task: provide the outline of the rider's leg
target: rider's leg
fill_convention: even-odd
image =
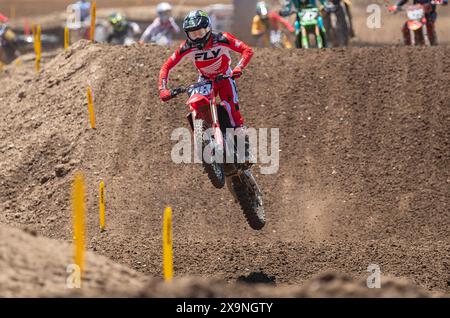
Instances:
[[[355,35],[353,27],[353,20],[352,14],[350,9],[351,7],[349,2],[348,1],[344,1],[345,9],[347,10],[345,10],[348,17],[349,26],[348,24],[349,30],[349,36],[351,37],[355,37]]]
[[[431,12],[427,17],[427,23],[426,28],[427,26],[427,31],[431,46],[432,45],[437,45],[437,38],[435,26],[435,23],[437,16],[436,12]]]
[[[225,107],[230,118],[231,123],[234,128],[239,127],[244,125],[244,120],[240,112],[239,107],[239,102],[238,95],[235,82],[231,79],[221,81],[217,84],[217,88],[219,96],[222,102]]]
[[[408,28],[406,23],[405,23],[402,28],[402,31],[404,43],[406,45],[411,45],[411,41],[410,30]]]
[[[218,83],[218,91],[221,102],[228,114],[231,124],[235,129],[236,142],[243,137],[245,141],[245,162],[247,166],[254,162],[252,155],[250,153],[250,146],[246,128],[244,125],[244,120],[240,112],[239,107],[239,101],[235,81],[231,79],[227,80],[224,80]]]

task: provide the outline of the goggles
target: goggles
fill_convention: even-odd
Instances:
[[[210,28],[209,27],[207,28],[203,28],[198,30],[192,31],[187,32],[187,34],[190,39],[190,40],[194,41],[202,39],[210,32]]]

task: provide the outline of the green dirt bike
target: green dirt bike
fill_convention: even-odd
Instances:
[[[311,6],[295,12],[297,16],[297,19],[295,23],[296,37],[296,47],[299,48],[312,48],[310,47],[322,48],[326,47],[325,29],[321,15],[319,9],[316,7]]]

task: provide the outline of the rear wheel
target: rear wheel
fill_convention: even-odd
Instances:
[[[248,223],[253,230],[261,230],[265,224],[265,215],[262,198],[262,195],[254,178],[250,170],[246,170],[239,175],[232,176],[229,184],[230,190],[234,195],[236,199],[239,203]]]
[[[422,46],[426,44],[423,32],[423,30],[421,29],[414,31],[415,42],[415,46],[416,45]]]

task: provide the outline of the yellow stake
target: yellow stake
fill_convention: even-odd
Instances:
[[[93,100],[93,96],[91,87],[88,87],[87,92],[88,103],[88,107],[90,118],[90,124],[92,129],[94,129],[96,128],[95,117]]]
[[[96,18],[96,2],[94,1],[91,6],[91,18],[90,35],[90,40],[93,41],[94,41],[95,32]]]
[[[100,223],[100,227],[101,231],[104,231],[105,229],[105,185],[103,179],[100,183],[99,192],[99,203]]]
[[[69,47],[69,28],[66,26],[64,29],[64,48],[66,51]]]
[[[81,273],[84,269],[85,247],[85,183],[83,175],[81,173],[77,173],[74,178],[73,182],[72,195],[73,225],[73,231],[75,243],[74,263],[79,266]]]
[[[172,234],[172,209],[169,207],[167,207],[164,212],[163,225],[163,269],[164,277],[165,281],[171,281],[173,277],[173,257]]]
[[[0,61],[0,70],[2,70],[4,68],[5,64]]]
[[[36,71],[39,72],[40,70],[41,52],[41,26],[39,25],[37,25],[34,40],[35,52],[36,56],[35,65]]]

